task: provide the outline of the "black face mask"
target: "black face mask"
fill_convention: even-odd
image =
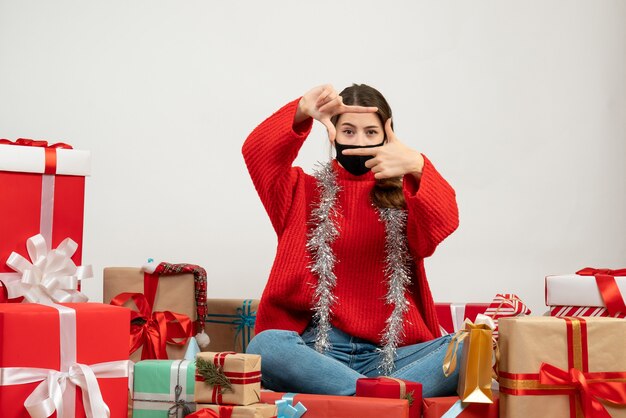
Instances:
[[[334,143],[337,154],[336,159],[348,172],[356,176],[360,176],[371,170],[365,166],[365,162],[374,157],[372,156],[343,155],[342,151],[346,149],[351,149],[372,148],[382,146],[384,141],[376,145],[361,146],[355,145],[344,145],[335,141]]]

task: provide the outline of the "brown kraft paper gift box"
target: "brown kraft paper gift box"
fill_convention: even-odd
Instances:
[[[626,417],[626,408],[598,400],[596,396],[603,385],[620,385],[623,392],[626,387],[626,323],[623,319],[605,318],[514,317],[500,319],[500,349],[501,355],[499,364],[500,402],[500,417],[507,418],[549,417],[583,417],[582,400],[587,400],[589,405],[595,402],[595,407],[606,409],[611,417]],[[580,391],[581,387],[587,387],[589,392]],[[586,416],[595,416],[589,410]]]
[[[197,319],[197,314],[194,296],[194,275],[190,273],[177,275],[163,275],[159,277],[153,312],[162,311],[169,311],[186,315],[193,321]],[[104,291],[103,296],[103,303],[108,304],[115,297],[121,293],[128,292],[144,294],[144,273],[141,268],[125,267],[108,267],[104,269],[103,280]],[[177,345],[167,344],[166,348],[169,359],[183,359],[186,349],[186,344],[181,346]],[[130,359],[135,362],[140,361],[142,348],[131,354]],[[127,302],[125,306],[135,309],[133,302]]]
[[[226,351],[245,352],[249,341],[254,337],[254,324],[259,303],[259,299],[207,299],[207,310],[208,312],[205,324],[205,332],[210,336],[210,342],[208,347],[201,349],[205,351],[219,352]]]
[[[196,402],[227,405],[240,405],[245,406],[260,402],[261,370],[261,356],[257,355],[226,352],[201,352],[196,355],[196,378],[194,396]]]

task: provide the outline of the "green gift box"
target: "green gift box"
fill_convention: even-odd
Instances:
[[[188,360],[145,360],[136,363],[134,367],[133,418],[166,418],[173,417],[182,418],[186,413],[195,411],[194,395],[195,375],[195,362]]]

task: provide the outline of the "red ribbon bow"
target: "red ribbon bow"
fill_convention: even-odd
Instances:
[[[36,147],[41,147],[45,149],[45,163],[44,174],[55,174],[56,172],[57,157],[56,152],[57,149],[72,149],[71,145],[64,143],[57,143],[49,145],[47,141],[41,140],[35,140],[23,138],[19,138],[14,142],[7,139],[0,139],[0,144]]]
[[[614,270],[608,269],[599,269],[587,267],[575,273],[578,275],[587,276],[594,276],[603,301],[610,315],[614,315],[621,312],[626,313],[626,306],[616,282],[614,276],[626,276],[626,269],[618,269]]]
[[[609,375],[616,373],[585,373],[575,368],[571,368],[569,372],[547,363],[542,363],[539,374],[539,379],[541,384],[549,386],[568,386],[578,391],[584,416],[588,418],[610,418],[611,416],[598,399],[615,404],[622,405],[626,405],[626,382],[608,381],[604,381],[601,379],[610,379]]]
[[[138,311],[131,311],[131,329],[130,354],[143,346],[141,359],[168,359],[166,348],[166,343],[178,345],[184,345],[188,338],[192,336],[192,322],[187,315],[167,311],[159,312],[152,312],[152,307],[144,294],[124,292],[118,295],[110,302],[112,305],[121,306],[131,298],[137,307]],[[142,324],[132,323],[138,319],[146,322]],[[173,339],[182,339],[179,343]]]
[[[67,149],[72,149],[71,145],[65,143],[61,143],[61,142],[48,145],[48,142],[44,140],[36,140],[24,138],[19,138],[15,141],[11,141],[7,139],[0,139],[0,144],[12,145],[27,146],[41,147],[48,148],[53,148],[60,149],[58,148]]]

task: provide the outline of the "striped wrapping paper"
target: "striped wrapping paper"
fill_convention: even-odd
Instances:
[[[573,306],[572,306],[550,306],[550,316],[557,317],[605,317],[626,318],[626,313],[619,312],[612,315],[609,313],[606,307]]]
[[[485,312],[485,315],[491,317],[495,323],[495,328],[493,331],[493,337],[497,339],[498,335],[498,319],[505,317],[514,317],[518,316],[529,315],[531,311],[521,300],[516,294],[497,294]]]

